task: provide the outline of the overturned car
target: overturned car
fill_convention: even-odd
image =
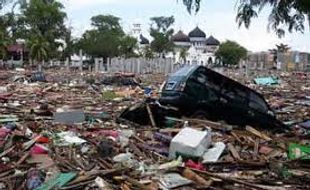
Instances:
[[[273,127],[284,127],[283,123],[277,120],[274,113],[266,102],[262,95],[247,87],[214,71],[202,66],[193,65],[184,67],[170,76],[164,85],[159,100],[155,100],[142,104],[144,106],[129,108],[122,113],[120,117],[143,125],[150,124],[150,121],[141,119],[142,118],[147,118],[148,111],[144,108],[146,104],[150,106],[156,122],[160,127],[163,123],[165,116],[176,117],[187,117],[203,119],[208,119],[214,121],[224,120],[228,124],[243,126],[250,125],[264,128]]]

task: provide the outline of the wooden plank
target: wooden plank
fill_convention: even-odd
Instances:
[[[237,160],[241,160],[240,156],[235,147],[230,143],[228,143],[227,146],[233,157]]]
[[[252,127],[250,126],[246,126],[246,131],[247,131],[252,134],[258,137],[267,141],[271,141],[272,139],[270,137],[263,133],[258,131]]]

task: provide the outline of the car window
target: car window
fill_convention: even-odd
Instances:
[[[178,71],[171,75],[171,77],[183,77],[188,76],[190,72],[193,72],[191,71],[197,68],[194,66],[184,66],[184,67],[178,70]]]
[[[232,103],[242,104],[243,105],[248,104],[247,91],[248,90],[239,87],[239,85],[235,85],[235,84],[229,81],[225,81],[222,86],[221,91],[221,92],[224,96],[229,98]]]

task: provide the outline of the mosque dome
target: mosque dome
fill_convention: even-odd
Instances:
[[[216,46],[220,45],[220,41],[215,38],[211,35],[208,39],[207,37],[206,44],[207,45],[211,45]]]
[[[171,37],[171,40],[174,42],[190,42],[189,37],[180,30],[180,31],[176,33],[176,34]]]
[[[197,26],[195,29],[190,32],[188,36],[191,38],[205,38],[206,36],[206,34]]]

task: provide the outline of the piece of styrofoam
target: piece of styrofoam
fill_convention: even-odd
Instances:
[[[210,145],[211,143],[211,133],[208,131],[200,131],[195,129],[189,128],[183,128],[172,140],[170,144],[169,153],[169,158],[173,159],[176,158],[176,152],[179,152],[187,155],[191,155],[195,157],[201,157]]]

